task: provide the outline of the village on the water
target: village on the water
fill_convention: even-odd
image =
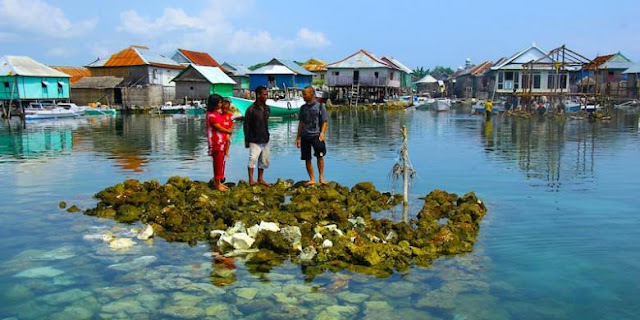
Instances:
[[[446,111],[456,102],[468,104],[470,112],[485,113],[485,103],[490,100],[493,113],[513,112],[561,114],[587,111],[591,115],[617,108],[637,108],[640,90],[640,64],[635,63],[620,51],[588,58],[577,50],[563,45],[549,51],[532,44],[515,53],[503,52],[504,56],[477,62],[468,59],[458,68],[438,67],[432,71],[423,67],[410,68],[392,55],[378,55],[362,49],[334,62],[327,62],[318,57],[293,61],[275,57],[268,61],[255,64],[217,61],[210,53],[179,48],[167,55],[160,54],[152,48],[141,45],[132,45],[108,56],[95,59],[82,66],[48,66],[27,56],[5,55],[0,58],[0,99],[3,117],[19,116],[27,120],[95,115],[115,115],[118,111],[197,114],[204,113],[207,96],[216,93],[231,100],[240,117],[254,100],[253,90],[261,85],[269,89],[269,104],[275,117],[287,117],[296,114],[304,102],[300,94],[302,87],[313,86],[320,101],[332,106],[349,108],[366,105],[394,105],[427,109]]]

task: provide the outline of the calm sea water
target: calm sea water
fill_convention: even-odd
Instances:
[[[402,190],[390,177],[391,168],[398,159],[402,124],[409,130],[409,156],[418,176],[411,182],[411,214],[415,214],[422,205],[418,198],[437,188],[461,194],[474,190],[489,208],[472,254],[438,259],[429,269],[415,268],[383,279],[347,272],[323,274],[308,282],[297,265],[286,262],[267,273],[252,272],[239,258],[224,270],[212,260],[208,244],[189,245],[156,239],[151,243],[139,242],[127,253],[112,252],[107,245],[86,237],[110,231],[123,236],[133,227],[57,209],[60,200],[86,208],[94,204],[93,193],[128,178],[165,180],[174,175],[188,176],[195,180],[210,180],[212,171],[204,137],[204,124],[201,118],[140,115],[28,123],[25,129],[16,124],[0,126],[0,318],[32,319],[109,318],[137,319],[168,318],[297,318],[320,319],[353,318],[394,319],[637,319],[640,311],[640,134],[638,113],[617,113],[611,121],[591,123],[577,118],[559,121],[497,117],[489,123],[461,108],[445,113],[423,111],[330,113],[326,178],[350,186],[361,181],[372,181],[380,190]],[[272,123],[272,166],[266,172],[267,181],[283,177],[301,181],[307,176],[294,144],[297,121]],[[234,138],[227,170],[228,181],[246,179],[247,152],[239,132]],[[227,287],[213,286],[212,272],[232,279]]]

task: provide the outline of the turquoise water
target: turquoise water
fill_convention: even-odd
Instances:
[[[86,208],[94,204],[93,193],[128,178],[166,180],[175,174],[208,181],[212,173],[210,158],[205,155],[204,123],[198,117],[138,115],[28,123],[25,129],[16,123],[0,125],[0,238],[0,318],[29,319],[114,318],[131,319],[172,318],[336,319],[340,318],[411,319],[635,319],[640,311],[640,133],[637,113],[617,113],[611,121],[591,123],[577,118],[558,121],[496,117],[490,124],[458,107],[448,114],[423,111],[330,113],[326,177],[345,185],[372,180],[380,190],[401,190],[389,177],[401,142],[400,126],[409,127],[409,156],[418,175],[411,183],[411,214],[415,214],[422,205],[418,198],[437,188],[462,194],[473,190],[489,207],[472,254],[438,259],[429,269],[415,268],[383,280],[347,271],[323,274],[308,283],[297,265],[286,262],[267,273],[255,272],[238,257],[224,266],[211,257],[211,248],[205,242],[192,247],[182,243],[169,243],[157,237],[152,243],[139,242],[128,252],[115,252],[89,236],[110,231],[122,237],[133,227],[57,209],[60,200]],[[269,182],[281,178],[303,180],[307,176],[294,144],[297,122],[272,122],[272,166],[265,173]],[[241,134],[235,134],[226,175],[231,182],[246,178],[247,150],[243,148]],[[211,274],[225,274],[232,284],[222,287],[214,286]]]

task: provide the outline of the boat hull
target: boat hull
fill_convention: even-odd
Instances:
[[[86,109],[83,113],[87,116],[114,116],[117,114],[117,110],[113,109]]]
[[[289,117],[298,114],[300,108],[304,102],[304,101],[300,99],[290,100],[280,100],[276,101],[269,98],[266,103],[270,108],[271,112],[271,116],[282,117]],[[238,111],[243,116],[245,115],[246,111],[255,101],[234,97],[230,97],[231,102]]]

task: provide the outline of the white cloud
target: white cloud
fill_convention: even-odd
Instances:
[[[214,51],[218,53],[239,54],[260,54],[277,55],[302,49],[327,47],[331,43],[322,32],[313,31],[307,28],[301,28],[296,34],[275,36],[266,30],[249,30],[234,25],[232,21],[252,12],[256,6],[252,0],[210,0],[205,8],[194,15],[187,14],[184,10],[177,8],[165,8],[161,16],[157,17],[144,16],[134,10],[127,10],[120,14],[121,23],[116,30],[134,36],[133,43],[142,40],[149,42],[153,42],[155,47],[167,51],[181,47]]]
[[[0,25],[36,34],[59,38],[69,38],[85,34],[93,30],[99,19],[84,20],[77,23],[71,23],[62,10],[47,3],[41,0],[0,0]]]
[[[325,36],[322,32],[315,32],[310,30],[306,28],[302,28],[297,32],[296,42],[302,43],[301,45],[314,48],[325,47],[331,44],[330,42]]]
[[[0,32],[0,42],[9,42],[18,39],[18,35],[14,33],[6,32]]]

